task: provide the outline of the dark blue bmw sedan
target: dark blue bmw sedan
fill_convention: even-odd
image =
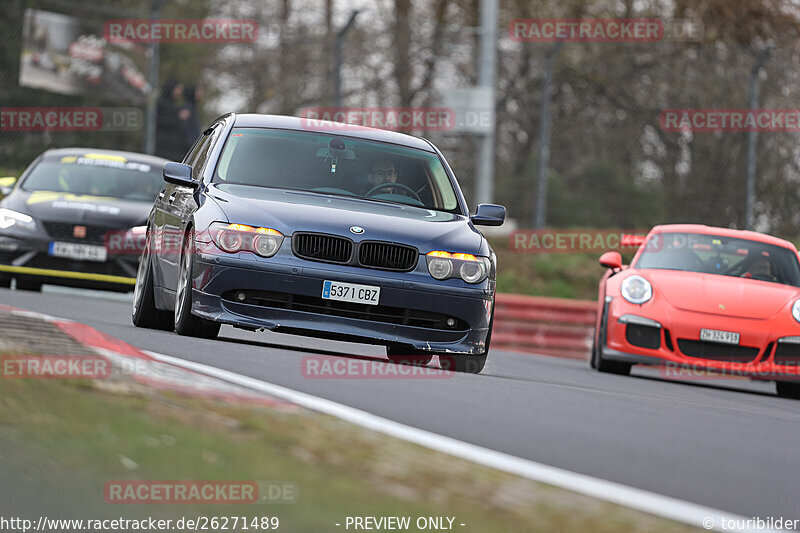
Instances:
[[[140,263],[134,294],[133,321],[136,326],[174,330],[181,335],[215,338],[221,324],[384,345],[390,360],[424,366],[437,354],[442,368],[478,374],[484,367],[491,337],[496,268],[494,252],[475,225],[501,226],[506,214],[502,206],[483,204],[471,216],[453,173],[439,150],[426,140],[394,132],[281,116],[227,114],[217,120],[197,141],[181,163],[166,163],[163,187],[148,219],[145,248]]]

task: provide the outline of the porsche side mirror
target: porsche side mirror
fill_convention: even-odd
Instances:
[[[500,226],[505,222],[506,210],[504,206],[493,204],[479,204],[474,215],[471,215],[470,219],[474,225],[493,226]]]
[[[18,178],[11,176],[7,177],[0,177],[0,197],[3,197],[9,194],[12,190]]]
[[[610,251],[603,254],[599,259],[599,264],[607,268],[614,269],[621,269],[622,265],[622,257],[620,253],[616,251]]]
[[[192,167],[183,163],[169,162],[165,164],[163,171],[163,177],[166,182],[195,189],[200,184],[192,179]]]

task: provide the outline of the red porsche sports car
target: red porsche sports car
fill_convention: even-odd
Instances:
[[[760,233],[696,225],[662,225],[652,229],[636,253],[630,266],[623,266],[619,252],[607,252],[599,260],[608,270],[600,282],[596,327],[590,365],[597,371],[628,375],[634,363],[706,370],[714,375],[729,374],[776,381],[778,396],[800,398],[800,265],[797,248],[790,242]]]

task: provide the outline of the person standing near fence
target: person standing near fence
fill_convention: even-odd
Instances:
[[[187,85],[183,91],[184,101],[178,112],[179,120],[179,126],[183,140],[187,150],[192,146],[201,133],[201,123],[199,114],[199,110],[203,97],[203,90],[201,86],[195,85]]]
[[[156,155],[174,161],[181,161],[188,150],[181,131],[181,124],[179,116],[179,103],[183,97],[184,85],[175,81],[168,81],[163,87],[157,106],[157,120]]]

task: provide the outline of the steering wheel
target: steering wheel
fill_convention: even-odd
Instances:
[[[366,196],[371,196],[377,191],[386,188],[400,188],[411,194],[413,199],[415,199],[421,203],[423,203],[421,199],[417,193],[411,188],[403,184],[399,183],[394,183],[388,182],[376,186],[369,190],[366,194]]]

